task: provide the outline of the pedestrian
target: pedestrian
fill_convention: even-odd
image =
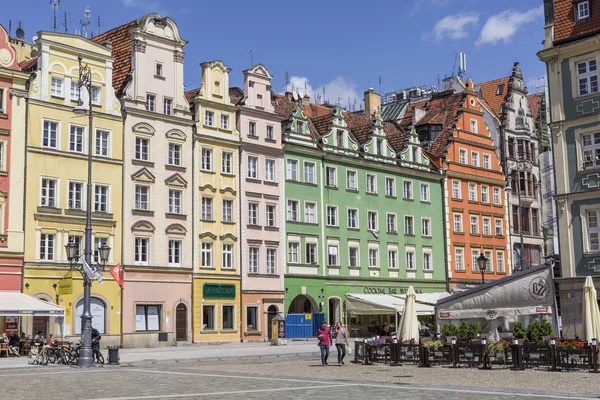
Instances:
[[[34,338],[34,342],[37,343],[44,344],[45,342],[45,338],[43,336],[42,331],[38,331]]]
[[[20,356],[19,349],[20,351],[20,342],[19,337],[15,331],[14,334],[10,337],[9,342],[9,352],[18,357]]]
[[[319,346],[321,351],[321,357],[322,365],[324,366],[328,365],[327,361],[329,356],[330,348],[330,344],[331,346],[333,340],[330,328],[327,325],[325,321],[323,321],[318,331]]]
[[[349,346],[346,329],[342,325],[339,320],[336,324],[336,334],[335,343],[338,354],[338,365],[344,365],[344,358],[346,354],[346,346]]]

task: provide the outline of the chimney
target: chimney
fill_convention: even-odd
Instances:
[[[285,94],[285,96],[288,100],[293,101],[294,101],[293,93],[288,91],[286,91]]]
[[[107,41],[103,43],[106,48],[112,51],[113,47],[113,45],[111,41]]]
[[[306,94],[305,94],[302,99],[302,104],[304,105],[308,105],[310,102],[310,97]]]
[[[380,94],[376,93],[373,88],[369,88],[369,90],[364,92],[365,114],[370,117],[374,114],[380,117],[381,113],[381,98]]]

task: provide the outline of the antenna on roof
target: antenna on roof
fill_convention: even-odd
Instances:
[[[458,53],[459,63],[458,75],[462,80],[466,72],[466,54],[461,52]]]
[[[17,31],[16,29],[16,33],[15,33],[17,38],[20,39],[24,40],[25,36],[25,32],[22,28],[21,23],[21,21],[19,21]]]
[[[101,20],[99,15],[98,17],[98,30],[96,36],[99,35],[100,35],[101,24]]]
[[[8,35],[10,38],[12,27],[12,20],[9,20],[9,24]]]
[[[304,85],[304,95],[307,95],[307,82],[309,81],[305,80]]]
[[[250,49],[248,53],[250,54],[251,62],[251,67],[254,66],[253,56],[254,48],[253,48],[251,49]]]
[[[378,85],[379,85],[378,89],[378,93],[382,94],[381,93],[382,79],[382,78],[380,75],[378,78]]]
[[[60,2],[60,0],[50,0],[50,6],[53,10],[53,26],[54,32],[56,32],[57,24],[57,20],[56,13],[59,8]]]
[[[67,14],[65,11],[64,16],[64,20],[63,24],[65,31],[65,33],[68,33],[67,20]]]
[[[83,37],[87,38],[88,36],[90,21],[91,15],[91,10],[89,6],[85,7],[84,15],[84,19],[80,21],[80,33]]]
[[[288,71],[286,71],[285,85],[286,91],[289,91],[289,83],[290,85],[289,75]]]
[[[325,104],[327,102],[325,93],[326,91],[326,89],[325,85],[323,85],[322,90],[323,94],[322,99],[323,99],[323,103],[321,104]]]

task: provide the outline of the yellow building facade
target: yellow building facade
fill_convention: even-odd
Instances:
[[[29,91],[29,101],[25,179],[26,193],[25,249],[24,258],[24,293],[65,307],[66,313],[63,328],[46,318],[29,318],[24,328],[26,333],[33,334],[41,330],[46,334],[62,334],[67,337],[77,335],[82,331],[80,318],[83,308],[83,281],[79,272],[73,270],[71,294],[63,278],[70,275],[64,245],[74,241],[83,257],[86,214],[88,140],[92,140],[92,205],[93,261],[98,260],[96,248],[104,242],[112,249],[102,284],[92,283],[92,325],[102,333],[104,345],[119,344],[121,325],[120,288],[108,272],[108,268],[121,260],[122,181],[122,124],[120,104],[113,89],[111,49],[79,36],[41,31],[36,42],[39,52],[37,60],[29,70],[33,73]],[[72,112],[78,101],[79,54],[92,71],[93,126],[90,135],[87,115],[78,117]],[[89,95],[83,87],[81,97],[87,108]]]
[[[235,117],[235,107],[231,101],[229,93],[229,68],[219,61],[201,63],[202,73],[201,87],[186,94],[192,109],[195,123],[194,186],[197,191],[194,203],[194,227],[196,244],[194,251],[193,316],[193,342],[205,342],[235,341],[240,339],[240,319],[239,210],[238,197],[239,145],[239,134],[236,130]]]

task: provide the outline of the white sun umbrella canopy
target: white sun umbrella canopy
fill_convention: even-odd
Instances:
[[[401,342],[409,341],[414,339],[418,342],[419,336],[419,323],[417,318],[416,305],[416,293],[413,287],[409,285],[406,295],[404,309],[401,317],[400,326],[397,335],[397,339]]]
[[[583,317],[583,339],[589,343],[593,339],[600,340],[600,311],[598,305],[597,293],[591,276],[587,276],[585,281],[584,288],[583,311],[582,313]]]

